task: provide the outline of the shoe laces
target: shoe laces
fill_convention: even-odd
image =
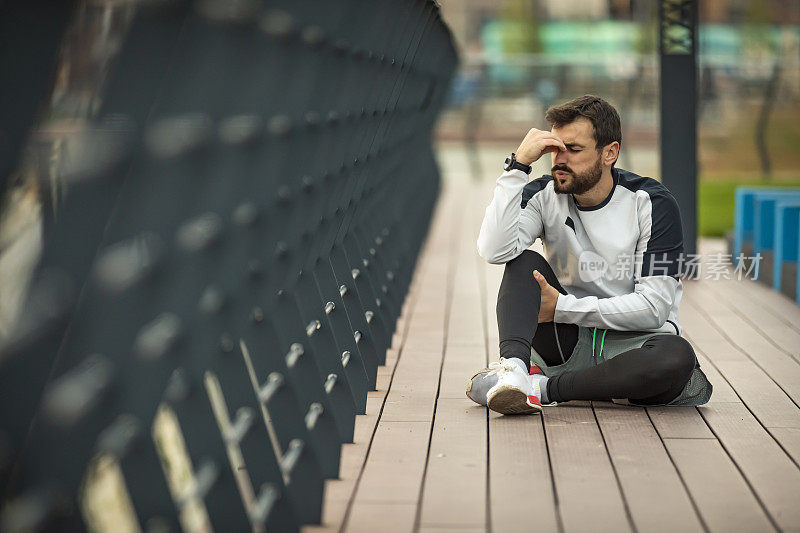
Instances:
[[[509,360],[501,357],[499,361],[494,361],[489,364],[489,372],[487,373],[487,377],[502,372],[514,372],[519,369],[518,365]]]

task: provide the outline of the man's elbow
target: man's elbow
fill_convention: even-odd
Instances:
[[[648,322],[647,329],[660,329],[667,321],[671,309],[671,305],[664,301],[653,302],[648,300],[650,307],[650,311],[648,314]]]
[[[513,252],[493,249],[490,249],[485,246],[479,241],[477,247],[477,249],[479,256],[491,264],[503,264],[509,261],[514,257]]]

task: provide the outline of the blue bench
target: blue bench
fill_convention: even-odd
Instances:
[[[740,254],[762,255],[762,264],[759,269],[758,279],[772,285],[775,290],[785,292],[800,303],[799,284],[790,269],[797,267],[800,244],[798,240],[800,213],[800,189],[790,188],[738,187],[735,194],[734,262]]]

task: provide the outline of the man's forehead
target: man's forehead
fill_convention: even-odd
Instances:
[[[592,122],[584,117],[579,117],[574,121],[560,127],[553,127],[552,132],[556,134],[567,144],[574,142],[584,144],[591,144],[594,142]]]

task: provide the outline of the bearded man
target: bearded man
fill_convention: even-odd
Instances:
[[[708,402],[713,388],[700,369],[691,344],[682,337],[677,315],[682,293],[681,269],[684,259],[680,210],[672,194],[659,182],[615,167],[622,141],[620,117],[614,107],[598,96],[586,95],[549,109],[545,117],[552,130],[530,129],[517,150],[506,161],[503,174],[497,179],[492,202],[486,209],[477,244],[479,254],[490,263],[506,264],[497,302],[500,359],[471,377],[467,385],[467,397],[501,414],[530,414],[540,412],[543,404],[580,400],[612,400],[641,405],[699,405]],[[549,152],[553,173],[529,182],[530,165]],[[528,249],[538,237],[543,241],[545,256]]]

